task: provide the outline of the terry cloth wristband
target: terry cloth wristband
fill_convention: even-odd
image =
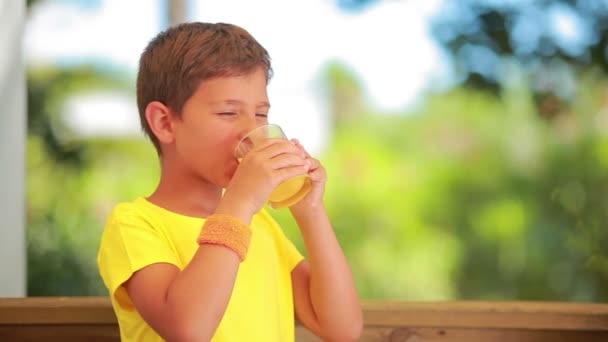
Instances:
[[[208,217],[202,228],[197,241],[199,245],[207,243],[210,244],[222,245],[232,250],[237,254],[241,261],[244,261],[246,255],[249,247],[251,236],[251,228],[241,220],[232,216],[220,214],[214,214]]]

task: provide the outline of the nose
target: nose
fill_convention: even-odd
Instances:
[[[248,121],[241,124],[238,136],[238,139],[236,143],[234,153],[237,159],[242,158],[251,147],[252,142],[248,138],[244,138],[257,127],[255,121],[248,120]]]
[[[254,115],[253,119],[249,119],[249,118],[243,123],[241,131],[239,136],[239,140],[243,139],[248,133],[252,131],[259,126],[259,124],[256,120]]]

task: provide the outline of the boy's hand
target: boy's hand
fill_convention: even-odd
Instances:
[[[310,164],[308,174],[312,182],[311,190],[305,197],[289,208],[294,216],[300,216],[304,214],[314,214],[314,209],[322,208],[325,185],[327,178],[326,170],[318,160],[310,156],[299,142],[297,139],[291,139],[292,143],[301,151],[303,152]]]
[[[292,177],[305,174],[309,171],[310,163],[306,153],[294,143],[281,139],[269,139],[268,141],[254,148],[241,160],[239,165],[226,189],[224,196],[218,208],[225,212],[228,206],[231,215],[244,216],[245,223],[249,221],[252,215],[258,212],[264,205],[273,189],[277,187],[280,183]]]

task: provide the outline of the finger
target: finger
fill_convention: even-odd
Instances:
[[[246,138],[240,142],[237,146],[235,150],[235,157],[238,159],[243,159],[249,155],[257,154],[259,151],[267,149],[270,146],[278,143],[284,139],[267,139],[256,144],[250,139]]]
[[[293,154],[298,155],[303,158],[306,157],[300,149],[289,141],[282,139],[274,139],[275,141],[271,143],[270,142],[266,144],[255,150],[255,152],[260,154],[267,158],[273,158],[279,155],[284,154]]]
[[[303,146],[298,139],[294,139],[289,140],[303,152],[305,156],[310,157],[310,155]]]
[[[282,182],[293,177],[304,175],[306,175],[308,171],[308,166],[306,165],[302,165],[298,166],[293,166],[287,167],[277,170],[276,171],[276,175],[278,182]]]
[[[315,170],[322,166],[319,160],[316,159],[309,156],[305,159],[307,159],[310,165],[310,171]]]
[[[325,168],[322,165],[319,160],[318,160],[314,158],[307,158],[310,164],[309,172],[308,173],[311,178],[311,180],[316,181],[325,181],[327,177]]]
[[[284,142],[286,140],[279,138],[268,138],[259,143],[251,148],[250,152],[258,152],[263,151],[276,144],[280,144]]]
[[[282,154],[274,157],[270,159],[270,168],[276,170],[280,169],[295,166],[306,166],[307,172],[310,167],[310,162],[306,159],[294,154],[286,153],[287,154]]]
[[[309,170],[308,174],[312,181],[315,182],[325,182],[327,178],[326,170],[322,167],[320,167],[314,170]]]

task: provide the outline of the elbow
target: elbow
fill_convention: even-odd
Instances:
[[[176,305],[176,302],[171,302],[164,309],[164,314],[159,321],[156,322],[158,328],[157,333],[167,341],[176,342],[189,342],[210,341],[214,335],[223,317],[225,308],[218,308],[211,303],[204,306],[202,310],[186,305]]]
[[[167,335],[162,337],[171,342],[185,342],[206,341],[210,340],[211,336],[198,326],[198,329],[191,325],[185,324],[180,324],[179,326],[175,326]]]
[[[325,338],[327,341],[336,342],[355,342],[360,340],[363,332],[363,324],[361,320],[357,322],[351,322],[351,323],[333,331],[329,332]]]
[[[332,342],[355,342],[360,340],[362,333],[362,329],[353,329],[349,331],[344,331],[333,333],[332,335],[326,336],[326,340]]]
[[[363,333],[364,327],[363,317],[360,311],[358,317],[352,320],[351,323],[344,327],[340,337],[340,341],[359,341]]]
[[[219,319],[216,325],[215,319],[211,322],[184,318],[185,319],[173,320],[171,328],[163,338],[172,342],[189,342],[210,341],[214,334],[218,324],[219,324]]]
[[[360,340],[364,330],[364,322],[362,309],[360,305],[352,307],[350,310],[341,314],[342,319],[330,321],[324,320],[318,322],[320,323],[319,327],[323,334],[324,340],[334,342],[343,342],[358,341]]]
[[[364,328],[364,324],[362,320],[360,320],[351,330],[349,337],[350,339],[351,337],[351,341],[358,341],[361,339],[363,332]]]

